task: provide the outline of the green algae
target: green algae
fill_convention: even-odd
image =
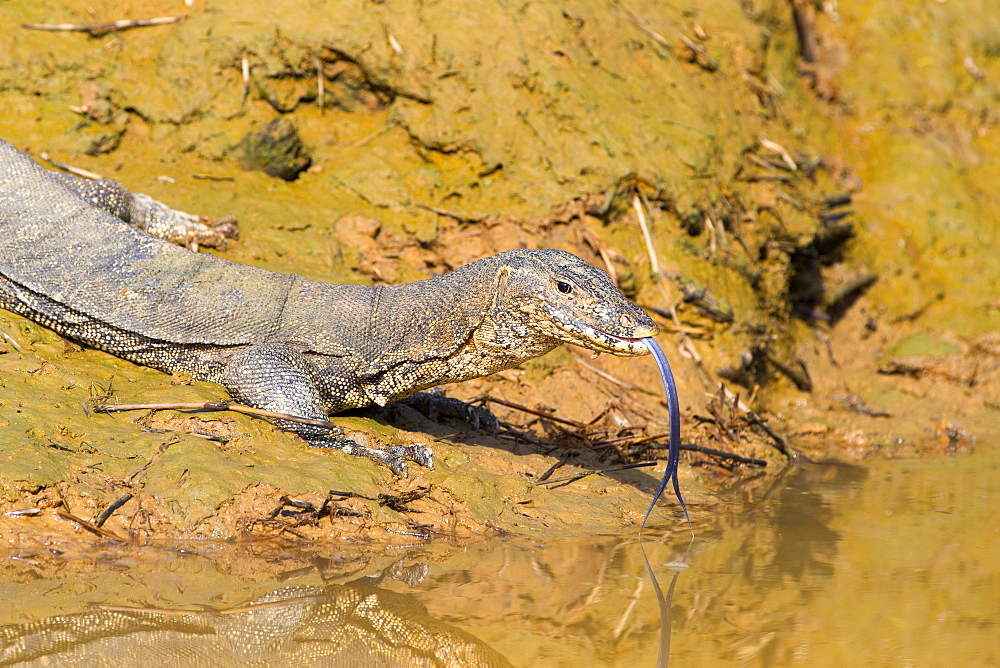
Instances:
[[[897,342],[886,354],[894,356],[924,355],[934,357],[941,357],[962,353],[962,349],[955,345],[937,338],[925,333],[919,333],[904,338]]]

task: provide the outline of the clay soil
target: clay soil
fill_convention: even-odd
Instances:
[[[36,156],[109,176],[185,211],[239,218],[240,239],[212,252],[235,261],[332,282],[389,284],[424,278],[507,248],[563,248],[608,271],[624,293],[655,316],[680,385],[685,445],[680,479],[696,526],[712,525],[715,493],[732,485],[761,485],[788,465],[881,458],[959,456],[996,437],[1000,406],[1000,270],[992,255],[998,239],[1000,20],[990,0],[955,3],[882,3],[865,8],[765,0],[664,3],[427,4],[412,8],[372,3],[266,3],[250,1],[90,3],[90,10],[54,0],[0,6],[0,136]],[[519,368],[445,389],[447,394],[490,408],[502,423],[497,436],[404,410],[333,417],[358,439],[377,443],[425,443],[437,453],[436,467],[399,478],[374,464],[311,448],[260,419],[229,413],[166,411],[100,415],[86,409],[95,402],[186,402],[225,399],[222,388],[144,369],[78,345],[11,313],[0,312],[0,533],[10,546],[67,550],[171,540],[227,539],[267,555],[285,545],[408,543],[436,536],[458,541],[499,534],[616,532],[641,520],[664,467],[666,415],[655,365],[647,358],[619,359],[563,348]],[[242,140],[277,118],[297,131],[310,161],[298,178],[289,182],[247,166]],[[178,23],[98,34],[29,29],[21,24],[90,24],[183,13]],[[665,498],[652,522],[686,532],[675,502]],[[796,34],[791,5],[797,5],[809,30]],[[98,531],[93,524],[113,502],[125,498]]]

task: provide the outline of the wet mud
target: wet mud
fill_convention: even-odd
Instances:
[[[995,557],[1000,533],[992,529],[998,468],[989,451],[963,457],[795,467],[775,476],[743,481],[727,493],[713,528],[700,527],[695,540],[688,533],[647,529],[640,546],[634,531],[588,536],[509,536],[458,541],[417,539],[391,549],[345,541],[303,541],[295,538],[218,541],[185,539],[138,545],[69,542],[11,549],[0,564],[0,593],[13,604],[0,609],[0,661],[118,666],[144,656],[165,665],[278,665],[292,660],[301,665],[641,665],[682,665],[929,664],[993,665],[998,660]]]
[[[808,38],[796,34],[789,2],[616,3],[599,10],[590,3],[400,7],[376,3],[290,3],[276,16],[270,4],[224,1],[193,4],[92,2],[92,13],[66,2],[3,5],[0,68],[0,135],[22,149],[117,179],[187,212],[239,218],[241,238],[216,253],[232,260],[329,282],[393,283],[423,278],[514,247],[565,249],[607,270],[626,295],[655,315],[680,386],[684,444],[681,480],[697,529],[717,524],[715,493],[783,471],[788,451],[815,461],[857,462],[883,458],[962,457],[1000,433],[1000,266],[992,260],[1000,217],[998,197],[1000,26],[990,3],[901,3],[810,12]],[[4,540],[21,547],[199,538],[358,544],[515,534],[593,534],[636,526],[664,469],[666,413],[652,359],[591,358],[569,347],[495,376],[445,388],[448,394],[491,408],[504,427],[494,436],[406,411],[332,418],[359,439],[385,444],[424,443],[437,452],[436,466],[400,479],[372,463],[310,448],[265,421],[231,413],[149,412],[103,415],[87,409],[102,397],[127,403],[212,401],[225,398],[222,388],[144,369],[80,346],[4,311],[0,315],[0,507]],[[293,182],[244,168],[245,142],[277,119],[294,128],[305,149]],[[100,35],[17,28],[22,24],[95,23],[190,12],[181,22]],[[653,515],[658,526],[687,532],[678,508],[667,499]],[[129,496],[99,528],[93,526],[110,505]],[[654,467],[627,467],[656,458]]]

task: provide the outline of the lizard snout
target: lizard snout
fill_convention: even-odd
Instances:
[[[631,338],[645,338],[653,336],[659,331],[655,324],[650,321],[649,323],[643,323],[632,314],[624,313],[619,316],[619,321],[622,326],[632,331]]]

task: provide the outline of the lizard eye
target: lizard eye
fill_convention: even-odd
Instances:
[[[559,292],[564,294],[568,294],[572,293],[572,285],[565,282],[559,281],[555,284]]]

